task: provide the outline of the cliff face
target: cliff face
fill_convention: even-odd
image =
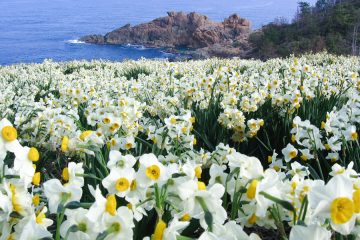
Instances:
[[[128,24],[120,28],[108,33],[104,36],[100,35],[90,35],[82,37],[80,40],[88,43],[103,44],[137,44],[149,47],[157,47],[174,49],[181,47],[193,49],[196,56],[201,57],[208,57],[215,56],[224,57],[241,56],[246,53],[248,47],[247,43],[247,39],[250,33],[250,22],[234,14],[229,17],[222,22],[215,22],[208,19],[208,17],[197,13],[168,12],[168,16],[159,18],[147,23],[137,25],[132,27]]]

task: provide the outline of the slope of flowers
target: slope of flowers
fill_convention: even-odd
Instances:
[[[360,239],[360,152],[358,134],[360,115],[360,58],[339,57],[323,54],[285,59],[274,59],[266,62],[216,59],[174,63],[144,60],[115,63],[98,61],[58,63],[46,61],[42,64],[3,66],[0,70],[0,239],[151,239],[155,240],[222,239],[266,239],[268,231],[278,239]]]

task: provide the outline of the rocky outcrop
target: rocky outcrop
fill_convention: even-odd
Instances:
[[[80,40],[88,43],[101,44],[134,44],[143,45],[147,47],[154,47],[167,48],[173,51],[180,48],[182,49],[186,48],[188,52],[192,52],[197,57],[210,57],[214,56],[221,57],[226,57],[241,56],[245,54],[248,48],[247,43],[247,39],[250,33],[250,22],[242,18],[235,14],[227,18],[222,22],[211,21],[208,17],[194,12],[187,14],[183,12],[168,12],[168,16],[159,18],[147,23],[132,26],[128,24],[104,35],[90,35],[82,37]]]

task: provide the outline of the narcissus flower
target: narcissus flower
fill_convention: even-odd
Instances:
[[[102,182],[103,186],[107,189],[109,193],[114,194],[115,194],[120,197],[125,197],[127,193],[131,190],[131,185],[133,182],[135,178],[135,171],[133,168],[125,169],[113,168],[108,176],[102,180]]]
[[[337,175],[330,179],[330,180],[326,185],[320,186],[316,186],[311,189],[308,196],[309,198],[309,203],[314,212],[313,211],[314,216],[323,217],[321,218],[329,219],[332,227],[334,230],[344,235],[349,235],[355,225],[356,219],[356,213],[355,211],[357,208],[354,203],[354,200],[357,201],[356,194],[354,195],[353,183],[349,178],[343,175]]]
[[[161,163],[158,160],[154,154],[144,154],[144,155],[140,157],[139,161],[140,165],[139,170],[138,170],[136,179],[137,181],[140,186],[148,186],[158,182],[162,182],[166,180],[167,180],[168,176],[167,170],[165,166]]]
[[[289,143],[282,151],[284,158],[286,162],[289,162],[296,157],[297,157],[298,153],[298,151],[293,145]]]
[[[289,240],[305,240],[303,239],[310,240],[330,240],[332,235],[330,231],[325,228],[321,227],[322,226],[313,225],[307,226],[297,225],[292,227],[290,234]]]

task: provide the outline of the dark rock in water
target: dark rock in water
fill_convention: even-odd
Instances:
[[[100,35],[90,35],[82,37],[80,40],[88,43],[101,44],[133,44],[142,45],[146,47],[154,47],[171,49],[173,51],[182,52],[175,49],[182,48],[192,49],[185,51],[196,58],[217,57],[224,57],[245,56],[249,48],[247,39],[250,33],[250,22],[242,18],[235,14],[227,18],[222,22],[216,22],[212,21],[206,16],[193,12],[187,14],[183,12],[167,12],[168,16],[159,18],[147,23],[140,24],[133,27],[129,24],[108,33],[104,36]]]
[[[79,40],[89,43],[102,44],[105,44],[105,40],[104,36],[100,35],[88,35],[83,37]]]

